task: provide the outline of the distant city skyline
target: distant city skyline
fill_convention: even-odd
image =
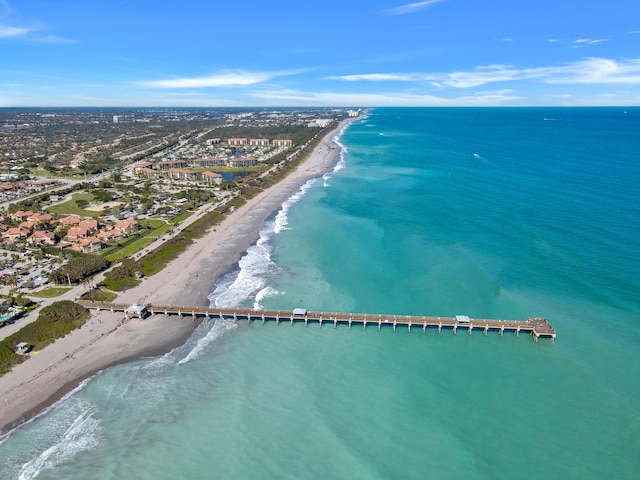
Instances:
[[[97,0],[80,2],[72,0],[0,0],[0,107],[164,106],[205,107],[349,106],[399,106],[640,105],[640,2],[629,0],[540,0],[536,2],[457,0],[339,2],[275,1],[210,2],[199,0]]]

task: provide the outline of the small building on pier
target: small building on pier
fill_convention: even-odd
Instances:
[[[135,304],[129,306],[124,310],[125,318],[129,319],[130,318],[137,318],[144,319],[149,313],[146,306]]]

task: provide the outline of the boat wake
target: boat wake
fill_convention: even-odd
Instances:
[[[482,161],[482,162],[495,168],[497,168],[497,165],[490,161],[485,158],[477,153],[473,153],[474,158],[475,158]]]

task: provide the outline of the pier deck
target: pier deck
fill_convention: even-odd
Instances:
[[[552,344],[557,334],[545,318],[532,317],[525,320],[499,320],[479,319],[459,316],[455,317],[414,316],[398,315],[342,313],[332,312],[313,312],[300,309],[292,310],[258,310],[238,308],[224,308],[197,306],[183,306],[146,304],[143,309],[150,314],[157,314],[185,316],[208,318],[233,319],[234,323],[240,320],[250,323],[256,321],[263,323],[274,321],[278,326],[280,322],[299,323],[318,323],[321,328],[324,322],[331,324],[336,328],[338,324],[347,324],[350,328],[354,325],[362,325],[364,329],[377,326],[378,330],[383,326],[391,326],[395,332],[397,327],[406,327],[410,332],[412,328],[418,328],[425,332],[429,329],[437,329],[439,334],[443,328],[452,330],[455,335],[458,330],[465,330],[470,334],[475,330],[482,331],[486,336],[489,331],[497,331],[501,336],[505,331],[518,335],[522,332],[529,333],[536,342],[541,338],[549,338]],[[132,305],[79,300],[78,303],[88,309],[105,310],[123,312],[127,316],[138,316],[140,308],[131,309]]]

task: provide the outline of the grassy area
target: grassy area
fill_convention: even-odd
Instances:
[[[157,238],[151,238],[145,236],[134,241],[121,248],[118,249],[106,255],[106,257],[109,261],[116,262],[129,257],[154,242]]]
[[[59,176],[55,175],[57,176],[52,175],[50,171],[40,168],[30,168],[31,175],[36,176],[34,177],[52,178],[56,178]]]
[[[82,295],[81,298],[84,300],[93,301],[97,301],[112,302],[118,295],[109,291],[98,289],[94,289]]]
[[[48,207],[48,212],[62,214],[83,216],[84,217],[98,217],[103,213],[99,211],[91,211],[80,208],[76,202],[80,200],[92,201],[94,199],[93,195],[85,193],[77,193],[72,195],[72,199],[66,202]]]
[[[175,217],[171,219],[169,223],[173,224],[171,225],[176,225],[182,222],[194,213],[191,211],[186,211]]]
[[[61,295],[72,289],[69,287],[53,287],[30,293],[29,295],[33,297],[42,298],[52,298]]]
[[[166,224],[150,233],[148,236],[155,236],[159,237],[164,235],[172,231],[176,228],[176,225],[172,224]]]
[[[160,271],[172,260],[176,258],[185,251],[188,246],[192,243],[188,238],[176,237],[167,242],[161,247],[148,254],[140,260],[142,266],[141,271],[146,276],[150,276]]]
[[[127,244],[121,248],[114,248],[109,252],[103,252],[108,260],[113,261],[118,261],[131,256],[152,243],[156,240],[174,229],[175,225],[166,223],[164,220],[145,220],[149,225],[151,227],[155,225],[159,227],[143,236]]]
[[[143,227],[153,229],[157,229],[161,227],[167,223],[165,220],[159,219],[140,219],[139,222]]]
[[[132,277],[125,278],[121,278],[116,280],[103,280],[100,285],[110,290],[115,291],[123,291],[136,286],[140,284],[140,280]],[[115,299],[115,293],[114,296]]]

